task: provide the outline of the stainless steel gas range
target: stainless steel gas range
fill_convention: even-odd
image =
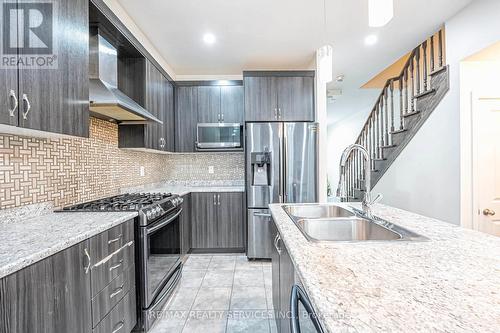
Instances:
[[[136,243],[136,266],[139,313],[136,330],[148,331],[180,279],[182,271],[181,256],[180,216],[183,199],[177,195],[161,193],[135,193],[115,196],[63,208],[65,212],[99,211],[103,212],[110,211],[137,211],[139,215],[137,222],[135,235]]]

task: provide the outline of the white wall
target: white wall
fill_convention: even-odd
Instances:
[[[333,195],[335,195],[339,177],[339,164],[341,155],[344,149],[349,145],[355,142],[380,92],[378,89],[360,90],[353,93],[353,96],[341,96],[338,101],[329,104],[328,111],[329,115],[338,120],[328,126],[327,148],[326,152],[328,157],[327,164],[328,162],[328,179],[331,185]],[[351,108],[343,103],[341,99],[345,97],[350,101],[348,104],[355,106]],[[354,97],[356,103],[352,102]]]
[[[446,46],[447,62],[450,67],[450,90],[443,100],[419,131],[376,186],[374,191],[384,193],[383,203],[456,224],[460,223],[460,62],[468,56],[500,40],[500,0],[476,0],[451,19],[446,22]]]

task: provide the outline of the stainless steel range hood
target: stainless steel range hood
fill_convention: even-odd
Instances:
[[[118,79],[117,75],[118,69],[117,50],[103,37],[95,29],[90,36],[90,68],[89,73],[90,83],[89,88],[90,110],[95,116],[107,119],[113,119],[120,123],[137,123],[156,122],[161,124],[163,122],[157,118],[117,88],[117,83]]]

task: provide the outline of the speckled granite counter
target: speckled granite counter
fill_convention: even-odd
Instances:
[[[0,278],[6,276],[80,242],[137,216],[137,212],[98,212],[96,213],[51,213],[23,220],[0,223]]]
[[[132,192],[150,192],[148,193],[157,192],[170,193],[177,194],[182,196],[194,192],[245,192],[244,181],[236,181],[234,182],[179,182],[181,183],[173,182],[157,183],[139,187],[129,188],[122,189],[121,193]]]
[[[327,332],[498,332],[500,325],[500,239],[433,219],[381,205],[374,205],[373,212],[378,216],[430,238],[425,242],[345,243],[309,243],[278,203],[272,204],[271,212],[293,261],[297,272]],[[352,205],[359,208],[359,204]]]

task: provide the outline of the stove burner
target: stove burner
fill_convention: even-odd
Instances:
[[[153,205],[153,204],[168,198],[172,197],[172,193],[134,193],[130,194],[125,194],[96,200],[63,208],[63,211],[137,211],[147,206]]]

